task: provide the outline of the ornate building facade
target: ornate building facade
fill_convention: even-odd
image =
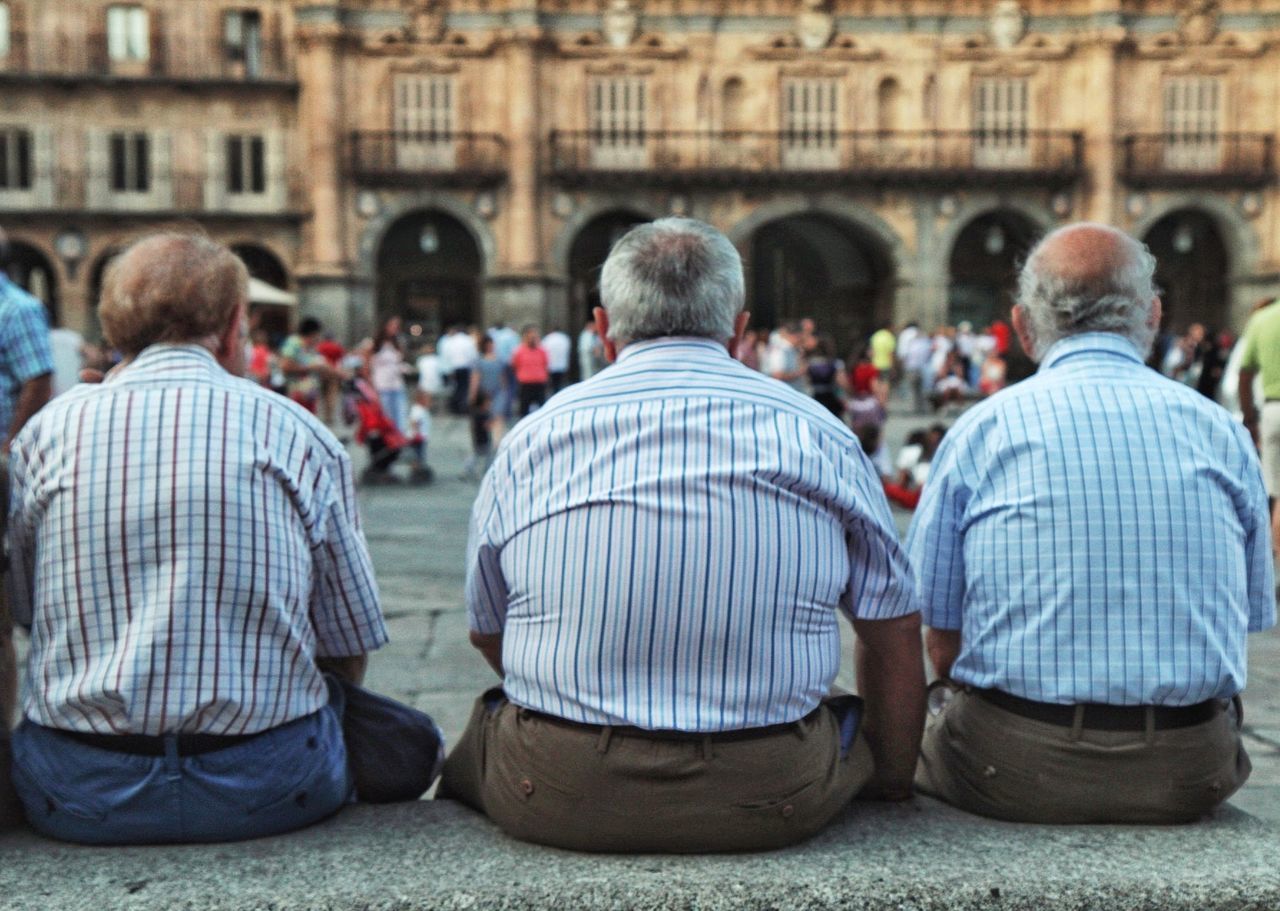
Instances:
[[[4,2],[0,115],[0,220],[51,291],[64,324],[92,330],[95,274],[127,233],[179,219],[195,220],[244,251],[258,276],[298,292],[301,304],[347,338],[365,334],[380,316],[398,313],[429,331],[454,322],[582,324],[593,305],[597,272],[612,240],[632,223],[670,213],[698,216],[724,229],[744,254],[750,308],[761,325],[812,314],[847,345],[880,322],[985,322],[1008,308],[1011,275],[1032,239],[1055,224],[1085,218],[1112,222],[1145,239],[1159,259],[1170,329],[1195,321],[1237,329],[1255,299],[1280,293],[1280,194],[1274,178],[1280,106],[1280,0],[425,0],[199,3],[189,0]]]

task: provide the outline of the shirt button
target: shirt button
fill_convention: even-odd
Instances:
[[[781,815],[785,818],[791,818],[794,814],[794,806],[790,804],[786,804],[781,809]]]
[[[530,779],[525,778],[521,780],[520,785],[521,791],[527,796],[531,795],[534,790],[534,785]]]

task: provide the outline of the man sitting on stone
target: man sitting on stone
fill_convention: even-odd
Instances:
[[[370,652],[387,640],[367,548],[359,523],[348,456],[327,429],[301,407],[237,375],[242,372],[248,273],[228,250],[204,238],[165,234],[144,239],[112,263],[105,277],[100,313],[104,334],[127,358],[102,384],[81,386],[56,399],[29,423],[12,445],[11,594],[16,620],[32,629],[23,708],[25,719],[14,735],[14,780],[31,824],[46,835],[89,844],[228,840],[283,832],[328,816],[351,798],[354,779],[361,798],[417,797],[426,787],[441,744],[431,719],[356,687]],[[370,757],[367,740],[382,740]],[[406,779],[387,780],[407,767]]]
[[[764,849],[799,841],[822,829],[860,791],[893,799],[909,797],[924,713],[919,620],[909,571],[877,476],[848,429],[810,398],[731,359],[746,325],[741,259],[726,237],[701,222],[672,218],[635,228],[616,244],[603,269],[598,325],[614,367],[558,396],[508,435],[475,503],[466,590],[473,641],[505,682],[478,701],[466,734],[446,764],[441,793],[479,808],[515,837],[574,850],[687,852]],[[861,697],[831,695],[840,657],[839,612],[854,621]]]
[[[1059,229],[1039,243],[1023,267],[1013,325],[1025,349],[1041,364],[1037,375],[970,410],[954,425],[936,455],[907,543],[919,579],[930,657],[945,687],[926,732],[916,786],[964,809],[1002,819],[1051,823],[1170,823],[1194,820],[1227,799],[1246,779],[1251,768],[1241,741],[1239,695],[1245,684],[1246,632],[1267,629],[1276,620],[1266,494],[1249,435],[1222,407],[1143,366],[1162,315],[1153,280],[1155,260],[1140,243],[1107,226],[1081,224]]]

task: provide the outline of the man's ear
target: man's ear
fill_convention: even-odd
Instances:
[[[1161,297],[1157,297],[1153,298],[1150,315],[1148,321],[1148,327],[1154,330],[1159,330],[1163,316],[1163,309]]]
[[[234,313],[228,324],[219,335],[215,356],[225,369],[237,376],[245,373],[244,348],[246,317],[247,306],[242,301],[235,309]]]
[[[1029,320],[1024,309],[1021,305],[1015,305],[1011,312],[1011,323],[1017,337],[1027,355],[1035,359],[1034,339],[1031,330]]]
[[[734,333],[728,344],[728,349],[731,356],[735,358],[739,347],[750,323],[750,313],[744,310],[735,318],[734,325]]]
[[[606,358],[611,364],[617,360],[617,344],[609,338],[609,320],[606,310],[602,307],[596,307],[593,311],[597,332],[602,344]]]

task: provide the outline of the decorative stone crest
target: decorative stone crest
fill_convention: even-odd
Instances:
[[[1027,26],[1025,14],[1017,0],[997,0],[989,24],[989,34],[996,47],[1001,50],[1009,50],[1017,46],[1025,35]]]
[[[1217,34],[1218,28],[1218,0],[1183,0],[1179,14],[1179,33],[1187,44],[1206,44],[1212,41]]]
[[[445,3],[441,0],[410,0],[410,12],[411,18],[410,33],[413,40],[432,43],[438,42],[443,38],[445,30]]]
[[[619,49],[627,47],[634,39],[638,31],[639,23],[639,16],[633,8],[630,0],[610,0],[609,5],[602,17],[602,32],[609,45]]]
[[[830,42],[835,32],[835,19],[828,9],[828,0],[803,0],[803,7],[797,16],[796,33],[801,46],[807,51],[816,51],[825,48]]]

